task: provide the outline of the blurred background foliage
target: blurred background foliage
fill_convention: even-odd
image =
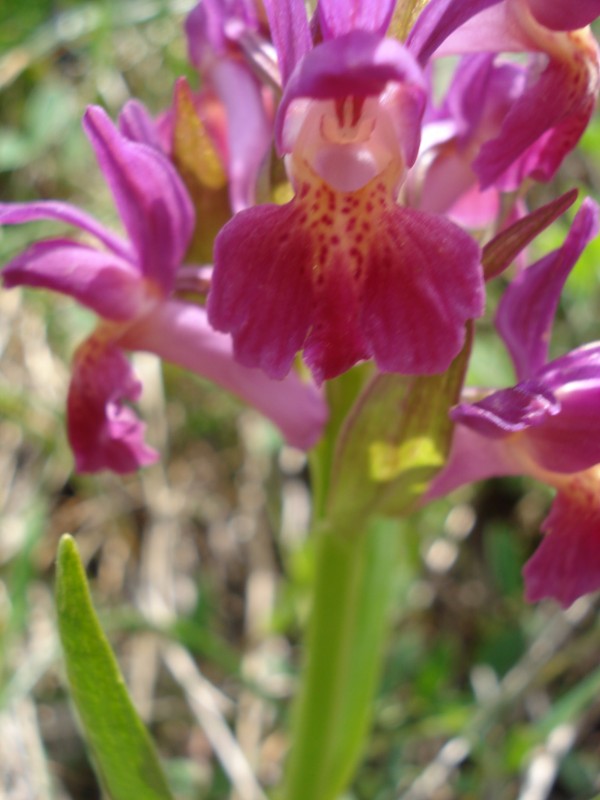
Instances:
[[[0,795],[10,799],[93,800],[101,796],[69,705],[58,648],[52,600],[53,565],[59,534],[73,532],[88,568],[93,594],[138,709],[152,731],[178,799],[258,798],[239,762],[242,753],[269,794],[279,779],[286,750],[286,721],[300,658],[299,636],[306,614],[312,571],[311,541],[306,536],[310,510],[305,457],[283,446],[269,424],[211,385],[148,357],[134,357],[146,389],[141,403],[150,441],[164,453],[160,464],[130,477],[74,475],[63,426],[71,352],[93,325],[93,317],[67,299],[48,294],[13,290],[0,293]],[[552,603],[525,605],[520,569],[535,547],[551,495],[546,488],[512,477],[464,489],[405,521],[398,543],[397,606],[385,671],[374,714],[374,733],[348,800],[591,800],[600,790],[600,629],[596,597],[580,600],[565,614]],[[108,0],[101,2],[3,0],[0,6],[0,194],[3,200],[62,198],[78,204],[111,224],[116,216],[79,123],[86,104],[102,103],[113,116],[130,96],[140,97],[154,114],[169,105],[174,76],[189,73],[181,24],[192,3],[161,0]],[[567,283],[551,346],[555,355],[599,336],[600,244],[598,240],[590,245]],[[556,184],[531,190],[532,208],[575,185],[597,198],[600,178],[600,122],[596,116],[578,151],[569,157]],[[469,377],[472,383],[501,386],[513,383],[512,369],[488,318],[480,324]],[[57,226],[31,225],[0,230],[0,262],[5,262],[33,238]],[[531,260],[562,242],[572,211],[532,246]],[[215,720],[226,721],[236,737],[221,742],[215,735]],[[502,278],[491,286],[492,311],[502,290]]]

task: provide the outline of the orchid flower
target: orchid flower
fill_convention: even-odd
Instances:
[[[156,460],[157,454],[144,443],[144,427],[128,404],[139,398],[141,388],[124,353],[128,350],[149,351],[219,383],[257,407],[279,426],[291,444],[307,448],[317,440],[327,411],[315,386],[302,383],[295,373],[279,384],[268,380],[261,371],[243,368],[234,361],[229,338],[211,329],[204,308],[175,298],[177,275],[194,228],[192,204],[176,171],[158,147],[151,144],[155,135],[147,115],[136,107],[126,116],[141,141],[133,141],[118,131],[101,108],[89,107],[84,118],[84,128],[112,193],[128,237],[117,236],[84,212],[66,203],[50,201],[0,204],[0,224],[17,224],[40,219],[51,219],[74,225],[95,239],[97,244],[83,244],[67,238],[55,238],[34,243],[5,266],[3,277],[5,287],[20,285],[46,288],[69,295],[98,314],[100,321],[91,336],[78,347],[73,360],[73,372],[68,398],[68,434],[79,472],[93,472],[107,468],[123,474]]]
[[[557,491],[550,513],[541,526],[547,536],[524,568],[527,598],[532,601],[551,596],[566,607],[583,594],[600,588],[600,342],[594,342],[547,363],[549,334],[564,282],[588,241],[598,233],[598,206],[586,199],[577,215],[563,246],[523,271],[506,290],[498,309],[497,326],[512,356],[519,382],[515,387],[493,392],[479,392],[482,399],[474,403],[463,402],[452,410],[451,415],[456,424],[449,462],[431,485],[426,500],[439,497],[466,483],[495,476],[526,474],[554,487]]]
[[[501,207],[501,190],[494,184],[482,190],[472,165],[483,144],[498,135],[505,117],[522,92],[527,79],[526,68],[522,65],[509,63],[495,64],[495,54],[482,53],[465,56],[460,60],[440,107],[430,107],[426,113],[420,151],[416,164],[409,173],[405,191],[405,199],[408,204],[432,213],[443,213],[458,224],[471,229],[484,228],[499,218]]]
[[[483,145],[473,165],[484,189],[494,184],[506,190],[516,189],[526,176],[547,181],[553,176],[564,157],[577,143],[591,118],[599,85],[599,54],[597,44],[587,25],[600,14],[600,0],[587,0],[575,3],[566,0],[431,0],[419,17],[408,38],[407,46],[423,65],[433,55],[476,53],[524,52],[532,54],[522,91],[509,110],[497,135]]]
[[[265,4],[284,89],[275,124],[276,145],[284,160],[296,195],[287,205],[260,205],[237,214],[223,229],[215,242],[215,270],[208,302],[209,319],[218,330],[232,333],[236,357],[245,365],[261,367],[271,377],[283,377],[300,349],[317,382],[337,376],[360,360],[372,358],[383,371],[419,374],[443,372],[463,346],[465,323],[483,313],[484,296],[479,249],[474,241],[446,218],[396,204],[398,192],[417,155],[427,91],[424,74],[412,56],[397,40],[383,37],[394,9],[394,0],[359,2],[321,0],[318,5],[319,43],[314,45],[302,0],[268,0]]]
[[[254,204],[258,175],[272,145],[272,119],[265,91],[247,62],[242,49],[235,41],[234,34],[238,28],[256,33],[260,26],[254,0],[201,0],[189,14],[186,21],[189,57],[201,76],[204,91],[203,104],[207,103],[206,93],[213,93],[222,105],[226,119],[222,149],[226,149],[224,160],[228,171],[231,207],[235,212]]]

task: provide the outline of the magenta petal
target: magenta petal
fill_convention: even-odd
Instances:
[[[600,510],[598,506],[599,487],[577,486],[578,477],[568,492],[558,491],[549,515],[542,525],[542,529],[547,534],[533,556],[524,567],[523,573],[526,585],[526,599],[533,603],[547,597],[553,598],[566,608],[583,595],[597,590],[600,586]]]
[[[229,155],[227,167],[230,184],[231,205],[234,213],[255,204],[256,186],[260,169],[270,150],[272,138],[272,126],[266,112],[260,85],[248,68],[243,64],[231,59],[221,59],[212,66],[210,73],[211,84],[226,108]]]
[[[321,28],[325,39],[339,37],[353,30],[365,30],[384,35],[389,25],[397,0],[319,0],[318,11]]]
[[[121,321],[130,319],[140,313],[146,300],[144,283],[136,269],[128,262],[111,253],[95,250],[68,240],[56,239],[34,243],[10,262],[2,272],[4,285],[8,288],[20,285],[45,288],[71,296],[106,319]]]
[[[282,81],[284,87],[293,70],[300,61],[311,49],[312,43],[305,6],[303,0],[263,0],[269,23],[272,40],[277,52]]]
[[[521,380],[535,374],[546,363],[552,325],[562,290],[566,280],[588,242],[597,235],[599,228],[599,209],[596,203],[588,198],[583,203],[574,220],[568,235],[563,245],[528,268],[515,278],[506,290],[499,305],[495,323],[513,359],[517,376]]]
[[[365,31],[353,31],[340,38],[326,41],[316,47],[298,64],[285,89],[276,120],[276,140],[280,149],[284,149],[282,134],[286,114],[291,102],[298,98],[309,98],[321,100],[343,98],[354,95],[365,96],[376,96],[382,93],[389,81],[402,84],[406,91],[402,95],[404,103],[414,107],[415,111],[406,110],[405,114],[416,118],[419,125],[425,102],[426,88],[424,75],[412,56],[399,42]]]
[[[111,342],[106,341],[97,333],[84,343],[76,353],[73,365],[73,373],[67,403],[67,423],[69,440],[75,456],[76,468],[79,472],[96,472],[107,468],[118,473],[128,473],[157,460],[158,454],[152,449],[146,446],[143,439],[145,427],[126,403],[137,401],[141,391],[141,384],[136,378],[123,352]]]
[[[592,23],[600,14],[600,0],[561,0],[527,0],[527,4],[536,20],[542,25],[552,30],[559,31],[567,31],[584,27]]]
[[[570,473],[582,471],[600,463],[600,368],[595,380],[588,380],[565,385],[564,390],[557,390],[556,395],[561,405],[560,413],[546,420],[543,425],[529,430],[523,438],[523,444],[536,464],[546,470],[559,473]]]
[[[76,207],[69,204],[56,201],[39,201],[26,203],[0,203],[0,226],[4,225],[21,224],[34,221],[45,220],[54,220],[76,226],[95,237],[108,248],[123,258],[132,261],[133,254],[128,242],[117,236],[90,216]]]
[[[474,16],[492,6],[499,4],[503,0],[430,0],[421,13],[411,31],[407,41],[407,46],[421,64],[425,64],[431,56],[454,31]]]
[[[493,477],[522,474],[522,467],[504,440],[488,438],[462,425],[456,425],[453,436],[450,454],[447,463],[434,479],[423,499],[423,504],[442,497],[464,485]]]
[[[128,332],[120,342],[124,347],[153,352],[163,359],[179,365],[222,386],[256,408],[279,427],[289,444],[302,449],[308,449],[316,443],[321,434],[327,415],[327,407],[322,394],[312,383],[303,383],[293,371],[280,381],[272,381],[262,371],[241,366],[234,358],[231,338],[210,328],[204,308],[174,300],[163,304]]]
[[[176,269],[185,255],[194,226],[194,210],[184,185],[169,160],[154,148],[127,139],[116,128],[103,110],[98,107],[89,107],[84,117],[84,127],[93,146],[102,171],[111,189],[122,219],[137,252],[141,267],[146,277],[152,279],[166,293],[171,289]]]
[[[217,330],[233,334],[235,356],[247,367],[260,367],[272,378],[281,378],[287,374],[298,351],[303,347],[312,317],[312,297],[310,272],[312,249],[311,242],[302,234],[294,236],[289,232],[297,230],[296,221],[298,213],[295,202],[283,206],[261,205],[240,212],[221,230],[215,242],[215,266],[208,301],[209,320]]]
[[[304,358],[318,384],[341,374],[349,369],[360,360],[368,359],[371,354],[368,342],[361,328],[361,314],[360,303],[348,274],[348,266],[342,255],[328,264],[314,289],[314,310],[313,323],[305,345]]]
[[[140,101],[133,99],[127,102],[121,111],[118,118],[119,129],[124,136],[131,141],[145,144],[162,152],[162,146],[157,126],[147,109]]]
[[[472,238],[446,219],[412,209],[392,206],[385,213],[381,231],[372,244],[366,269],[361,326],[381,370],[409,374],[430,374],[444,371],[463,346],[466,320],[479,317],[483,311],[485,298],[478,246]]]
[[[222,55],[226,53],[227,42],[224,32],[224,24],[231,15],[236,15],[235,0],[200,0],[188,15],[185,22],[185,29],[188,46],[188,58],[197,69],[204,70],[205,62],[217,55]]]
[[[451,418],[456,422],[466,426],[491,439],[500,438],[544,424],[548,418],[559,414],[562,405],[544,384],[529,380],[512,388],[500,390],[473,404],[461,403],[451,411]]]
[[[538,180],[549,180],[554,174],[565,156],[576,144],[586,128],[594,108],[597,79],[597,65],[593,69],[594,74],[575,63],[551,60],[535,83],[531,84],[515,102],[505,118],[498,136],[484,144],[473,165],[483,189],[507,177],[511,180],[502,188],[513,189],[526,177],[532,177]],[[512,167],[516,174],[506,174]],[[535,56],[542,61],[546,56]]]

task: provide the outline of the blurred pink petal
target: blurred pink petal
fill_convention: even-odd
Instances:
[[[152,449],[146,446],[143,439],[145,426],[127,404],[137,400],[141,391],[141,384],[135,377],[127,359],[121,350],[100,329],[81,345],[74,357],[72,378],[67,403],[67,423],[69,439],[75,457],[76,467],[79,472],[96,472],[107,468],[118,473],[128,473],[155,462],[159,455]]]
[[[166,293],[171,289],[177,268],[186,252],[194,225],[194,211],[185,187],[169,160],[151,146],[131,141],[121,134],[103,110],[98,107],[89,107],[84,118],[84,127],[95,151],[101,169],[111,189],[119,212],[135,249],[140,267],[145,277],[151,280]]]
[[[147,307],[146,289],[135,266],[111,253],[100,251],[65,239],[54,239],[34,243],[8,263],[2,273],[4,286],[8,288],[20,285],[50,289],[70,296],[106,319],[121,321],[133,318]]]
[[[536,602],[544,598],[555,598],[565,609],[583,595],[598,590],[600,585],[600,476],[596,470],[589,473],[584,473],[570,480],[558,493],[552,505],[550,513],[542,525],[545,536],[532,557],[524,567],[523,573],[525,580],[527,601]]]
[[[246,368],[234,360],[231,338],[214,330],[209,324],[203,308],[175,300],[163,304],[150,315],[128,330],[119,343],[126,348],[152,352],[164,359],[205,377],[233,393],[257,409],[278,426],[289,444],[307,450],[315,444],[320,436],[327,417],[327,406],[322,394],[314,384],[302,382],[294,372],[281,381],[270,380],[261,370]]]
[[[370,31],[384,36],[393,14],[396,0],[319,0],[318,11],[321,27],[325,39],[339,37],[353,30],[363,30]]]
[[[587,244],[598,234],[600,209],[589,197],[583,203],[575,218],[563,245],[526,269],[512,281],[505,291],[498,308],[495,323],[511,355],[518,379],[523,380],[542,368],[547,359],[551,330],[562,290],[569,275]]]

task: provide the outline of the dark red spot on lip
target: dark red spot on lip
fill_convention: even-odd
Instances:
[[[352,232],[356,225],[357,221],[356,217],[351,217],[348,221],[345,229],[348,233]]]
[[[349,251],[349,255],[356,261],[358,266],[359,266],[363,263],[364,259],[363,253],[356,247],[352,247]]]

